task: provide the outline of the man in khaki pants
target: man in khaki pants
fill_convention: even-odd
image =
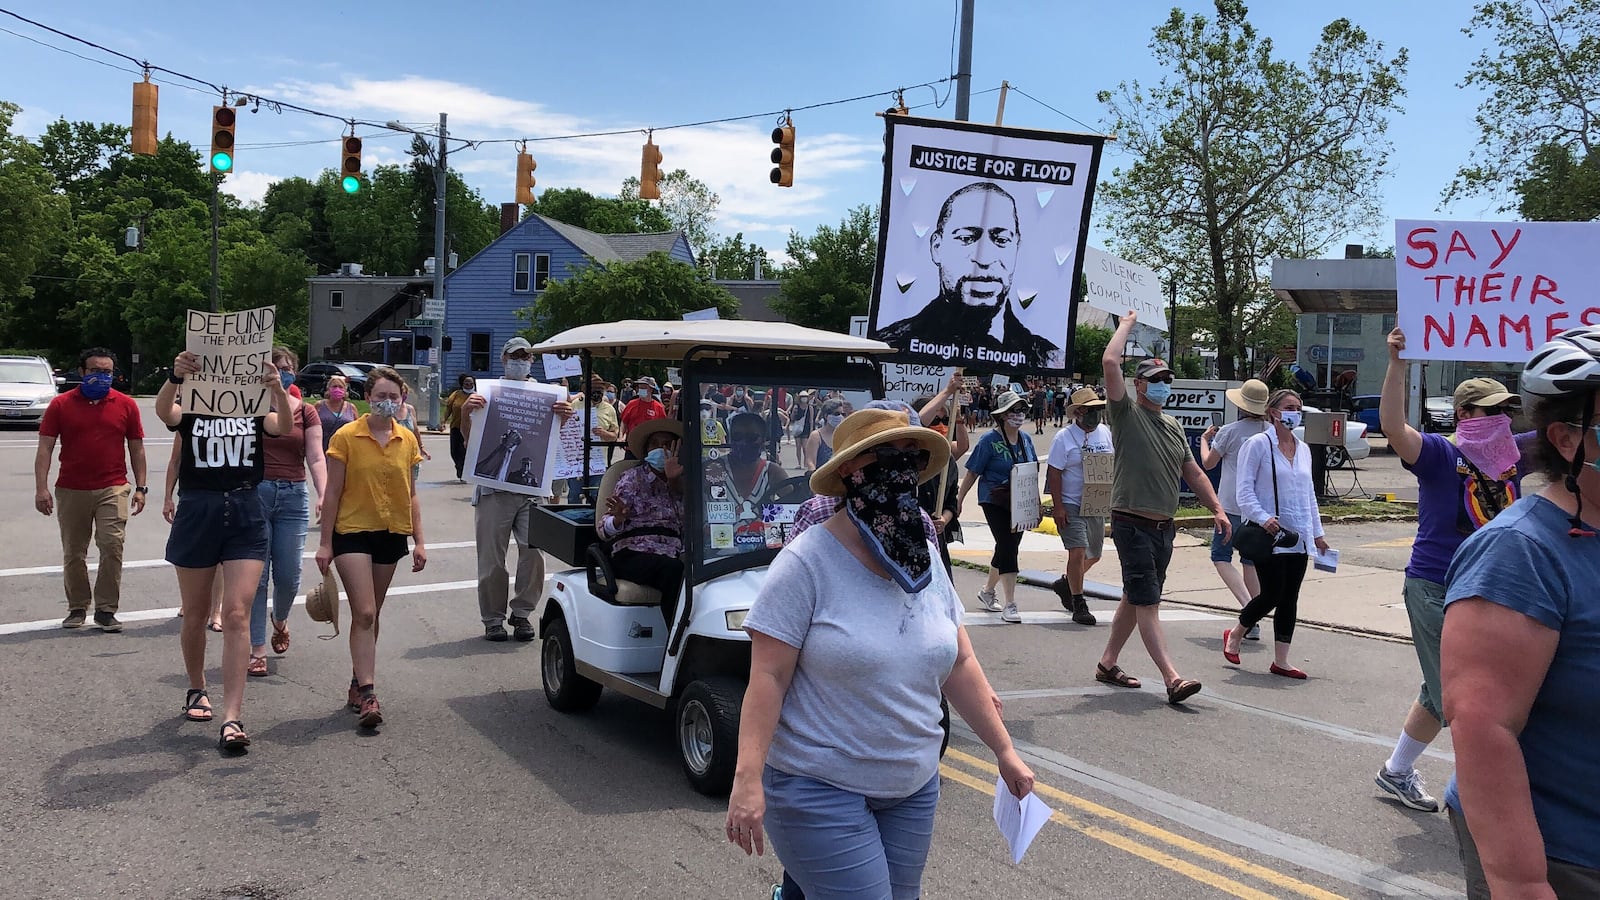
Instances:
[[[57,514],[64,554],[64,584],[69,610],[62,627],[72,629],[84,626],[91,599],[95,606],[94,623],[104,632],[119,632],[122,627],[115,614],[119,605],[125,526],[130,512],[135,515],[143,510],[148,492],[144,436],[139,409],[132,398],[110,388],[115,366],[115,354],[104,348],[90,348],[80,358],[81,385],[54,398],[41,421],[35,464],[36,510],[45,515]],[[99,550],[99,568],[92,592],[87,569],[87,551],[92,536]],[[48,474],[58,438],[61,446],[61,462],[54,498],[48,487]],[[131,490],[126,475],[131,460],[135,485]]]

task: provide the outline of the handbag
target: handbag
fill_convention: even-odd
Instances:
[[[1235,533],[1233,539],[1233,547],[1242,558],[1258,565],[1269,563],[1278,539],[1261,525],[1253,521],[1246,521]],[[1269,450],[1272,469],[1274,494],[1274,518],[1277,514],[1279,509],[1278,485],[1276,470],[1276,462],[1277,448],[1269,442]],[[1281,533],[1287,531],[1280,528]]]

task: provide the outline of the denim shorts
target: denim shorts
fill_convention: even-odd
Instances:
[[[227,492],[207,490],[181,490],[165,553],[165,560],[176,567],[203,569],[231,560],[266,560],[269,552],[269,534],[266,519],[254,484]]]
[[[1220,532],[1213,531],[1210,554],[1210,558],[1213,563],[1231,563],[1234,555],[1233,538],[1238,532],[1244,521],[1242,516],[1229,513],[1227,517],[1231,525],[1230,535],[1225,539]],[[1254,563],[1240,555],[1241,565],[1253,567]]]
[[[1112,518],[1112,539],[1117,550],[1122,571],[1124,593],[1131,605],[1138,606],[1152,606],[1160,603],[1167,570],[1172,555],[1175,525],[1171,519],[1159,522],[1114,514]]]

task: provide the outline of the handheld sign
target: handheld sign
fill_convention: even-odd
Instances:
[[[215,313],[198,310],[187,310],[185,349],[199,357],[200,370],[186,377],[181,388],[180,403],[184,412],[205,416],[266,416],[269,410],[268,388],[260,379],[271,367],[270,356],[275,326],[275,307],[262,307],[239,312]]]

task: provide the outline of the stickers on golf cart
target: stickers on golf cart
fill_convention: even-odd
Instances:
[[[788,525],[773,523],[767,523],[764,531],[766,548],[771,549],[781,549],[786,542]]]
[[[712,550],[725,550],[734,548],[735,528],[730,524],[712,524],[710,528],[709,543]]]
[[[792,524],[799,508],[799,504],[764,504],[762,508],[762,513],[761,517],[764,522],[786,525]]]
[[[737,515],[738,511],[736,503],[730,500],[718,500],[714,499],[706,502],[706,519],[709,524],[716,525],[732,525],[738,521]]]

